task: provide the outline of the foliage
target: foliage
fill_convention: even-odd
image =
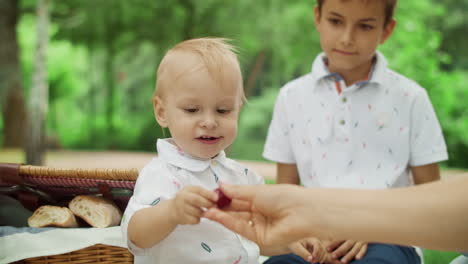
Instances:
[[[111,1],[71,0],[53,2],[48,63],[50,85],[48,127],[49,136],[57,139],[63,148],[90,149],[121,149],[153,151],[156,138],[165,136],[154,120],[151,99],[154,88],[156,68],[165,51],[179,41],[192,37],[215,36],[230,38],[239,49],[245,83],[254,84],[248,89],[249,101],[244,107],[239,123],[239,136],[229,151],[233,157],[243,159],[260,159],[263,146],[276,96],[280,87],[290,80],[310,71],[311,63],[320,50],[319,40],[313,24],[314,1],[249,0],[227,1],[212,0],[130,1],[119,0]],[[468,153],[468,115],[466,105],[468,91],[465,86],[468,61],[466,51],[460,49],[467,31],[466,8],[468,0],[427,1],[407,0],[400,1],[396,14],[398,23],[393,35],[380,49],[389,60],[391,68],[415,80],[427,89],[443,128],[449,150],[450,160],[446,165],[468,168],[466,157]],[[35,43],[34,15],[29,12],[35,1],[22,0],[23,14],[18,28],[22,58],[23,83],[27,93],[31,84],[33,51]],[[254,74],[255,65],[260,65],[258,74]]]

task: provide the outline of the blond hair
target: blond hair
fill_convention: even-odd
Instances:
[[[241,102],[245,102],[245,96],[242,81],[242,76],[237,56],[237,51],[235,47],[228,43],[229,39],[219,38],[198,38],[184,41],[176,45],[165,54],[158,68],[155,92],[155,96],[163,96],[163,94],[172,83],[187,73],[199,70],[206,69],[215,81],[222,83],[228,79],[227,76],[235,77],[239,82],[238,86]],[[183,58],[195,58],[196,63],[192,63],[180,68],[180,64],[174,63]],[[178,64],[178,67],[173,66]]]

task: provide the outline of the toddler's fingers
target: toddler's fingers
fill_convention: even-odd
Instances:
[[[200,222],[200,217],[193,216],[191,215],[187,215],[185,219],[185,223],[183,224],[188,224],[192,225],[199,224]]]
[[[218,196],[214,191],[206,189],[200,186],[196,186],[192,185],[190,186],[188,186],[182,189],[183,192],[187,192],[189,193],[196,194],[199,196],[201,196],[213,202],[216,202],[218,198]]]
[[[189,205],[187,205],[182,208],[182,210],[184,215],[189,216],[195,217],[198,218],[202,217],[203,213],[203,211],[201,207]]]
[[[192,196],[191,196],[189,201],[188,202],[194,206],[198,207],[199,208],[203,207],[204,208],[209,208],[215,205],[216,203],[216,202],[206,198],[202,196],[194,195]]]
[[[218,195],[212,190],[210,190],[197,186],[195,187],[198,187],[196,190],[196,192],[201,196],[215,203],[218,199]]]

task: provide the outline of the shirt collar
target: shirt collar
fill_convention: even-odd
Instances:
[[[326,64],[326,54],[323,52],[317,56],[312,65],[312,77],[315,82],[321,81],[319,80],[328,78],[339,81],[343,78],[339,74],[330,72]],[[376,61],[372,67],[368,80],[358,82],[358,84],[362,84],[371,82],[380,83],[384,83],[384,76],[388,63],[383,54],[376,50]],[[316,84],[314,87],[318,87]]]
[[[159,158],[170,164],[183,169],[191,171],[198,172],[206,170],[210,165],[214,161],[226,167],[227,165],[227,159],[224,151],[221,151],[216,157],[209,159],[204,159],[206,160],[196,158],[185,152],[173,143],[172,137],[167,139],[158,139],[156,145]]]

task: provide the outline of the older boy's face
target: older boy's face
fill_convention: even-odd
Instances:
[[[168,127],[175,142],[183,151],[195,157],[203,159],[212,158],[227,147],[232,144],[237,134],[237,125],[241,102],[239,91],[240,80],[234,76],[232,80],[225,81],[221,84],[213,80],[210,74],[204,69],[194,71],[190,72],[177,80],[168,90],[163,99],[165,124],[161,124]]]
[[[315,9],[315,23],[320,36],[322,49],[326,54],[328,58],[329,68],[331,72],[352,71],[358,70],[361,67],[369,67],[378,45],[383,44],[387,38],[391,35],[395,22],[391,22],[384,29],[384,22],[385,18],[384,9],[385,4],[383,0],[326,0],[319,15],[319,9]]]

